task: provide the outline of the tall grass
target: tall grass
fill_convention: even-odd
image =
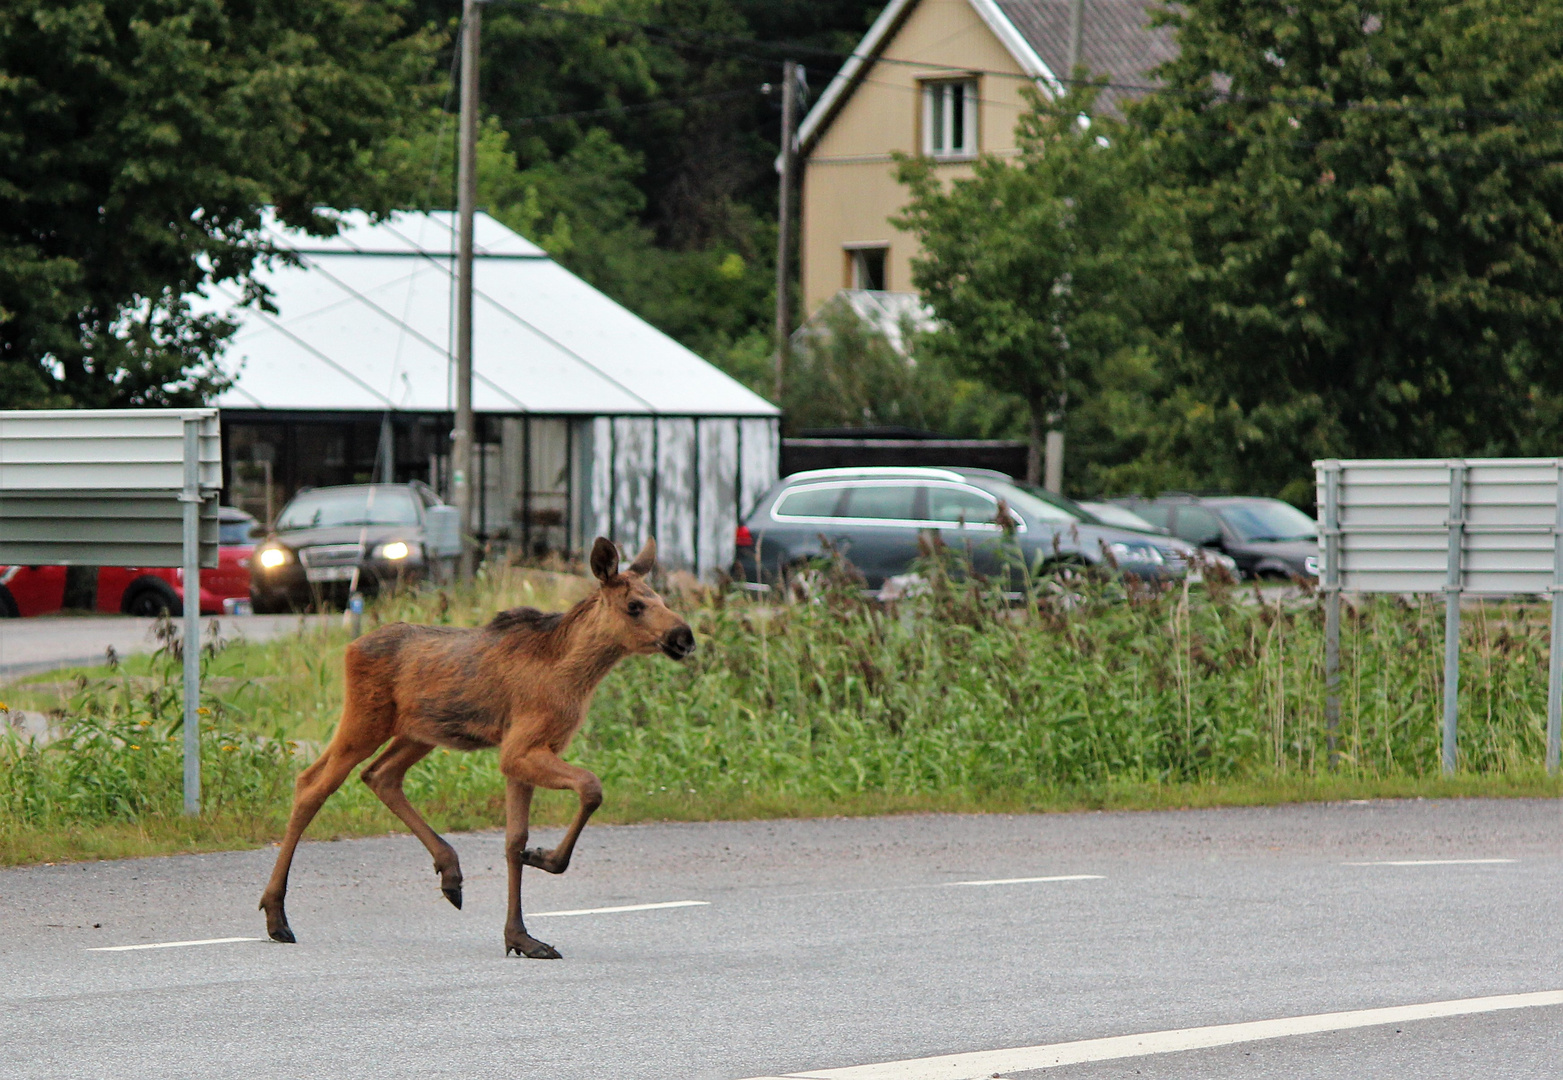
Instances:
[[[805,595],[764,601],[704,590],[672,597],[696,630],[701,649],[683,665],[660,658],[626,660],[606,680],[570,756],[599,774],[621,816],[716,816],[916,806],[1005,807],[1058,804],[1060,793],[1122,788],[1181,790],[1202,784],[1260,793],[1365,781],[1393,790],[1437,776],[1443,608],[1385,598],[1346,609],[1338,767],[1330,769],[1323,709],[1323,619],[1316,596],[1267,594],[1222,583],[1157,590],[1110,580],[1046,579],[1018,606],[984,583],[930,562],[928,592],[887,605],[865,598],[840,567],[820,574]],[[0,861],[90,850],[92,830],[177,837],[177,846],[258,842],[277,834],[287,809],[293,778],[333,729],[341,701],[341,656],[350,634],[336,623],[282,641],[209,650],[203,658],[203,820],[181,819],[179,661],[173,648],[45,690],[7,689],[12,701],[54,709],[65,735],[43,745],[0,736]],[[1481,605],[1467,615],[1462,663],[1460,766],[1472,776],[1538,783],[1544,736],[1547,633],[1543,604]],[[405,593],[373,605],[368,619],[474,624],[517,602],[559,609],[588,591],[579,579],[500,570],[464,588]],[[502,804],[494,755],[439,751],[409,774],[408,792],[441,829],[498,823]],[[398,827],[362,784],[350,783],[329,803],[322,830],[358,832]],[[544,817],[565,806],[543,803]]]

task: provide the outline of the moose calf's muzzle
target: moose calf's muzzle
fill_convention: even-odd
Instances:
[[[671,658],[677,660],[685,659],[696,650],[696,642],[693,634],[688,626],[680,626],[668,632],[663,638],[660,644],[662,651]]]

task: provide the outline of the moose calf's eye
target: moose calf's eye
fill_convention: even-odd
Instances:
[[[644,603],[637,600],[633,600],[628,603],[627,608],[628,614],[632,617],[639,617],[643,612],[645,607]]]

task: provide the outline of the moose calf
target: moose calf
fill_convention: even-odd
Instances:
[[[506,952],[539,959],[559,959],[557,950],[529,935],[524,926],[520,900],[522,867],[529,865],[556,874],[565,872],[582,829],[601,802],[601,785],[595,775],[560,758],[584,721],[594,689],[618,661],[627,655],[661,653],[681,661],[697,647],[690,628],[644,580],[656,562],[652,538],[622,574],[615,544],[598,537],[589,563],[600,584],[595,593],[560,615],[522,607],[497,614],[484,628],[462,628],[390,624],[363,636],[348,647],[345,659],[345,703],[339,727],[320,757],[299,775],[290,818],[274,870],[260,901],[272,940],[295,942],[283,908],[290,865],[300,837],[321,806],[355,768],[389,740],[390,746],[361,774],[364,781],[430,850],[444,895],[459,909],[462,905],[462,876],[456,851],[430,827],[405,797],[402,782],[408,769],[437,746],[466,751],[497,747],[506,786],[508,912],[504,935]],[[531,799],[535,786],[575,791],[580,805],[567,833],[552,851],[526,847]]]

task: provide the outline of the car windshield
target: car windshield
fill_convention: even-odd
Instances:
[[[1253,542],[1295,540],[1315,540],[1318,535],[1315,521],[1294,507],[1278,500],[1257,500],[1250,502],[1229,504],[1218,507],[1220,515],[1228,526],[1236,532],[1243,541]]]
[[[287,506],[277,524],[278,531],[358,525],[414,525],[418,523],[418,513],[413,495],[407,488],[396,486],[365,486],[319,489],[300,494]]]
[[[1166,530],[1153,524],[1137,513],[1124,507],[1106,503],[1081,504],[1100,522],[1111,526],[1152,533],[1165,533]]]
[[[1069,524],[1089,520],[1088,513],[1075,514],[1016,485],[1008,482],[984,479],[981,484],[986,490],[1004,500],[1011,507],[1027,519],[1042,522]]]
[[[223,546],[240,546],[252,543],[251,530],[256,524],[253,519],[221,520],[219,526],[219,544]]]

